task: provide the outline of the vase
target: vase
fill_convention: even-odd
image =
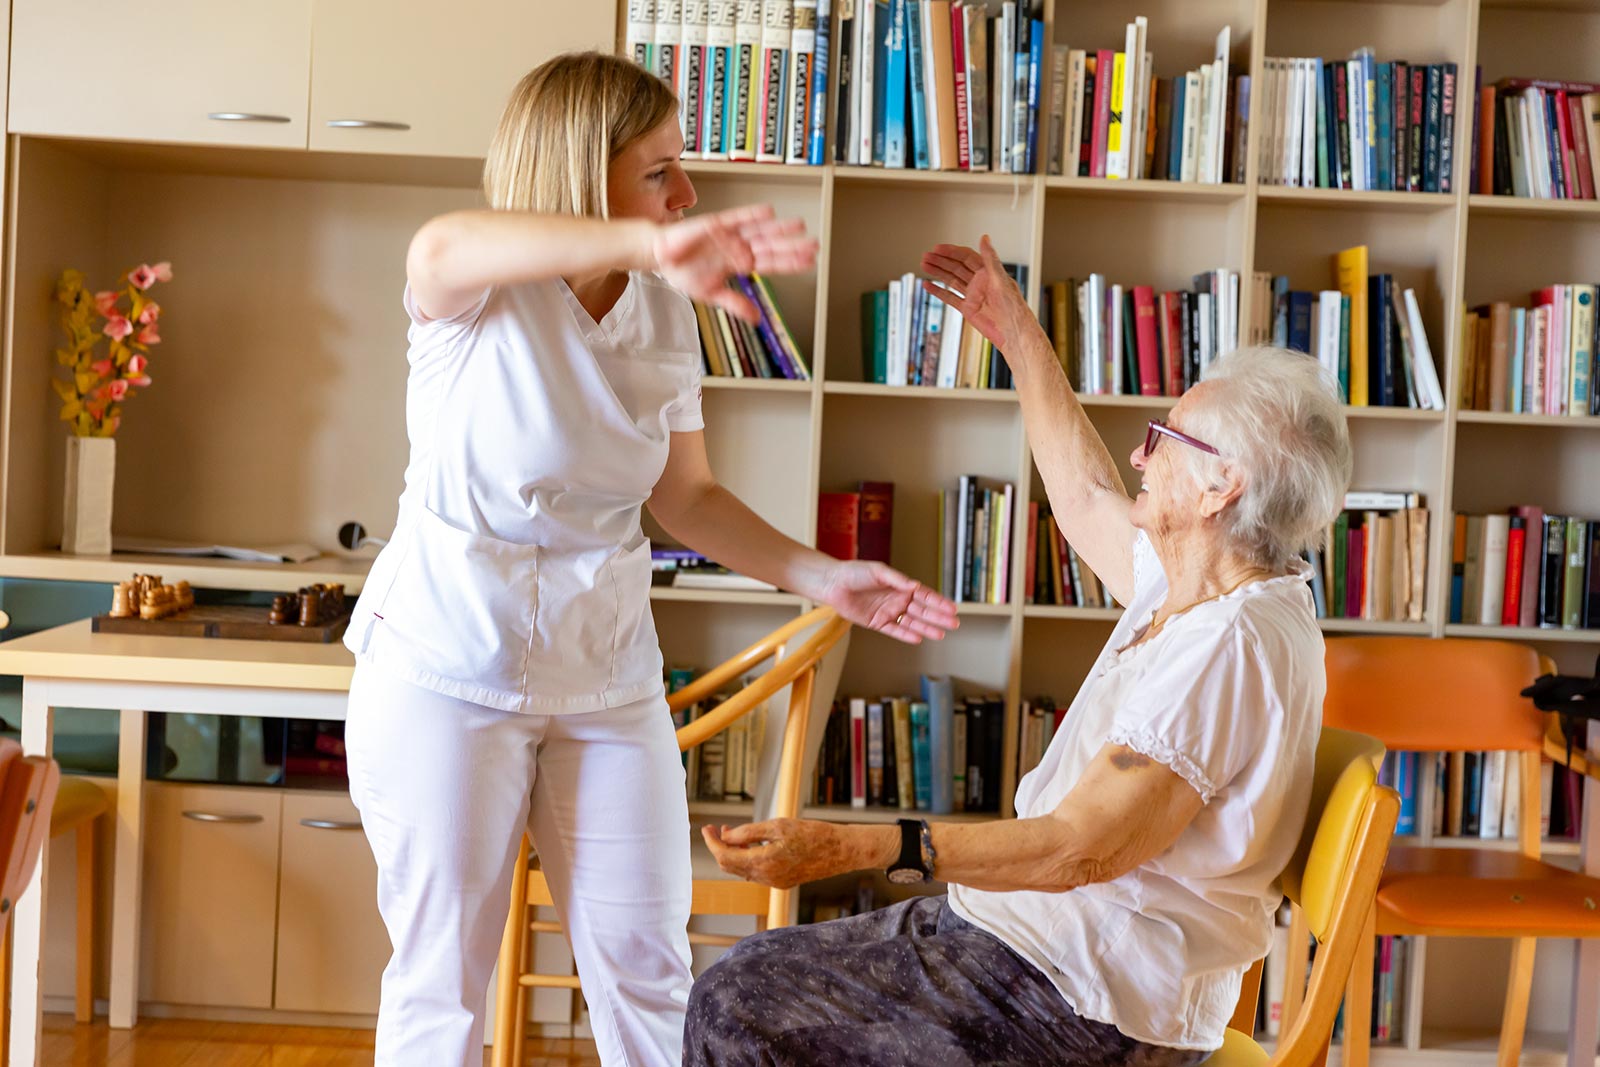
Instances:
[[[111,531],[115,462],[115,439],[108,437],[70,436],[67,441],[62,551],[74,555],[109,555],[111,551]]]

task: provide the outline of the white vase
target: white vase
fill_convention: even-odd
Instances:
[[[77,555],[109,555],[111,551],[111,531],[115,462],[115,441],[112,437],[67,437],[64,514],[62,552]]]

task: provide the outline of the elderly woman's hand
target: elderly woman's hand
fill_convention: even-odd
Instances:
[[[925,280],[922,285],[930,293],[959,310],[964,320],[997,347],[1010,353],[1026,328],[1041,329],[1020,290],[1005,270],[986,234],[977,250],[961,245],[939,244],[922,256],[921,268],[941,285]]]
[[[881,858],[886,866],[890,859],[864,854],[861,846],[866,842],[862,835],[850,832],[857,829],[815,820],[778,819],[734,827],[703,826],[702,836],[722,870],[760,884],[783,889],[869,866]]]

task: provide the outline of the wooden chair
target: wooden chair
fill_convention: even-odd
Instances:
[[[820,661],[848,634],[849,624],[828,608],[818,608],[788,623],[667,698],[674,713],[716,695],[724,686],[771,659],[775,664],[747,687],[676,732],[680,749],[687,751],[721,732],[788,686],[790,695],[784,724],[773,817],[795,817],[799,810],[813,685]],[[528,990],[540,988],[580,989],[578,977],[531,973],[531,934],[562,932],[558,923],[530,919],[530,908],[554,906],[542,872],[530,868],[530,844],[524,837],[514,869],[510,911],[499,958],[492,1064],[501,1067],[520,1063],[525,1041]],[[693,884],[692,915],[753,915],[761,928],[777,928],[788,924],[793,890],[777,890],[734,879],[696,880]],[[690,933],[690,943],[728,946],[740,939],[730,935]],[[791,652],[787,646],[807,629],[815,631]]]
[[[85,1023],[93,1020],[93,966],[95,957],[94,932],[96,889],[95,837],[98,820],[112,809],[112,797],[92,780],[80,777],[62,778],[51,812],[49,833],[52,838],[71,832],[75,834],[76,866],[75,1021]],[[6,939],[6,958],[9,962],[9,933]]]
[[[1202,1067],[1322,1067],[1348,975],[1360,952],[1363,932],[1398,815],[1399,796],[1376,782],[1383,747],[1370,736],[1324,727],[1318,748],[1312,798],[1301,843],[1283,878],[1285,893],[1298,907],[1319,944],[1310,978],[1304,990],[1304,1007],[1291,1023],[1286,1020],[1272,1056],[1252,1039],[1261,971],[1259,962],[1249,972],[1222,1047],[1206,1060]]]
[[[1512,965],[1499,1038],[1498,1067],[1514,1067],[1521,1052],[1532,980],[1536,937],[1600,938],[1600,913],[1591,904],[1600,897],[1600,881],[1540,861],[1540,759],[1545,747],[1545,716],[1518,693],[1549,666],[1534,649],[1512,642],[1411,637],[1349,637],[1327,641],[1328,688],[1324,724],[1373,734],[1391,749],[1439,752],[1506,750],[1520,760],[1520,819],[1517,851],[1401,846],[1392,850],[1363,939],[1364,951],[1351,973],[1344,1028],[1344,1065],[1366,1067],[1369,1057],[1373,954],[1376,935],[1424,935],[1513,939]],[[1286,997],[1284,1013],[1286,1020],[1295,1008]]]
[[[10,739],[0,739],[0,934],[8,951],[12,932],[9,923],[15,903],[30,881],[48,830],[59,784],[59,769],[55,761],[44,757],[23,757],[20,744]],[[0,1063],[9,1045],[9,971],[3,964],[10,959],[7,950],[6,961],[0,961]]]

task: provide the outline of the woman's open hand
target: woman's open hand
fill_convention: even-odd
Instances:
[[[1005,270],[986,234],[977,250],[961,245],[939,244],[921,258],[921,268],[935,281],[923,280],[926,291],[961,311],[964,320],[998,348],[1008,350],[1021,335],[1021,330],[1030,323],[1037,325],[1023,295]]]
[[[777,819],[731,827],[703,826],[702,837],[723,871],[759,884],[784,889],[859,869],[871,862],[871,858],[861,855],[846,828],[822,821],[795,819]]]
[[[918,644],[925,639],[941,640],[947,631],[959,626],[955,603],[919,582],[882,563],[873,561],[841,561],[831,568],[819,598],[852,623],[880,632],[909,644]]]
[[[752,324],[759,322],[759,310],[746,296],[727,285],[731,276],[755,272],[776,274],[805,272],[814,266],[818,242],[805,234],[803,219],[776,219],[771,205],[757,205],[698,215],[660,227],[651,246],[657,270],[668,283],[693,299],[716,306]]]

